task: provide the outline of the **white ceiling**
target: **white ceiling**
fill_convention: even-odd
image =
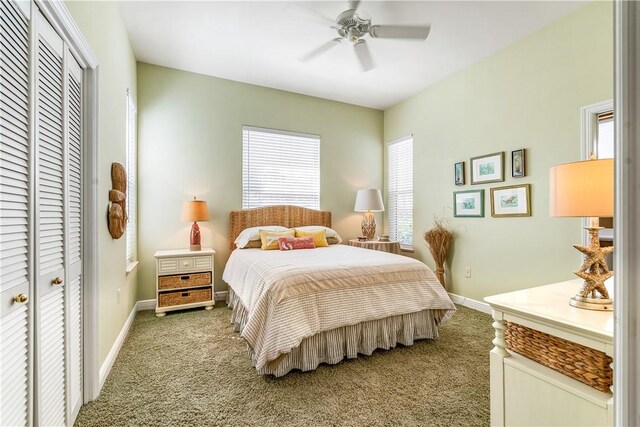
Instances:
[[[431,32],[426,41],[408,41],[373,39],[367,41],[377,68],[362,73],[350,43],[343,43],[308,63],[301,62],[299,58],[319,45],[337,36],[335,31],[322,23],[320,19],[291,2],[255,1],[145,1],[121,3],[121,9],[136,57],[140,61],[288,91],[380,109],[384,109],[419,92],[424,88],[572,12],[587,3],[571,1],[363,1],[357,13],[372,18],[374,24],[431,24]],[[294,2],[333,19],[347,7],[347,1],[317,1],[313,2]]]

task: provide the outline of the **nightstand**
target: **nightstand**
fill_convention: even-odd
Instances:
[[[213,277],[214,269],[214,249],[206,248],[199,251],[191,251],[187,249],[158,251],[153,255],[156,259],[156,316],[161,317],[169,311],[199,307],[203,306],[208,310],[213,309],[214,303]]]
[[[593,311],[570,306],[569,301],[582,285],[582,280],[576,279],[568,281],[496,295],[484,299],[491,306],[495,333],[493,340],[494,347],[490,354],[490,392],[491,426],[537,425],[608,426],[613,425],[612,371],[610,366],[613,361],[614,341],[613,337],[614,315],[611,311]],[[613,279],[606,282],[609,289],[613,288]]]
[[[348,239],[348,245],[358,247],[386,252],[397,254],[401,254],[400,245],[398,241],[392,241],[386,242],[374,240],[360,241],[357,239]]]

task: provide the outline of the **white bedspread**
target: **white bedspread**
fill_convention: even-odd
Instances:
[[[323,248],[287,251],[251,249],[234,250],[225,267],[223,279],[233,290],[249,313],[247,323],[241,334],[255,353],[256,368],[261,368],[299,345],[303,339],[325,331],[370,320],[431,309],[439,324],[446,321],[454,314],[455,306],[431,270],[421,262],[408,257],[343,245],[333,245]]]

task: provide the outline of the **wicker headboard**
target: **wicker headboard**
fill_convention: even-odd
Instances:
[[[236,211],[230,211],[230,250],[235,248],[234,241],[241,231],[247,228],[251,227],[273,225],[279,225],[290,228],[312,225],[321,225],[327,227],[332,227],[331,211],[320,211],[296,206],[286,205],[279,206],[269,206]]]

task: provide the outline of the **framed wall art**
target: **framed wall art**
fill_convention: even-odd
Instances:
[[[465,183],[465,162],[464,161],[455,163],[454,168],[454,184],[457,186],[464,185]]]
[[[477,184],[504,181],[504,152],[495,153],[476,157],[470,159],[471,167],[471,184]]]
[[[484,217],[484,190],[469,190],[467,191],[458,191],[453,193],[454,203],[454,217]]]
[[[512,217],[531,216],[530,188],[530,184],[518,185],[492,188],[490,189],[491,209],[491,216],[495,218],[504,217]]]
[[[525,162],[525,148],[520,148],[522,149],[515,150],[511,152],[511,165],[512,177],[517,178],[523,177],[526,175]]]

